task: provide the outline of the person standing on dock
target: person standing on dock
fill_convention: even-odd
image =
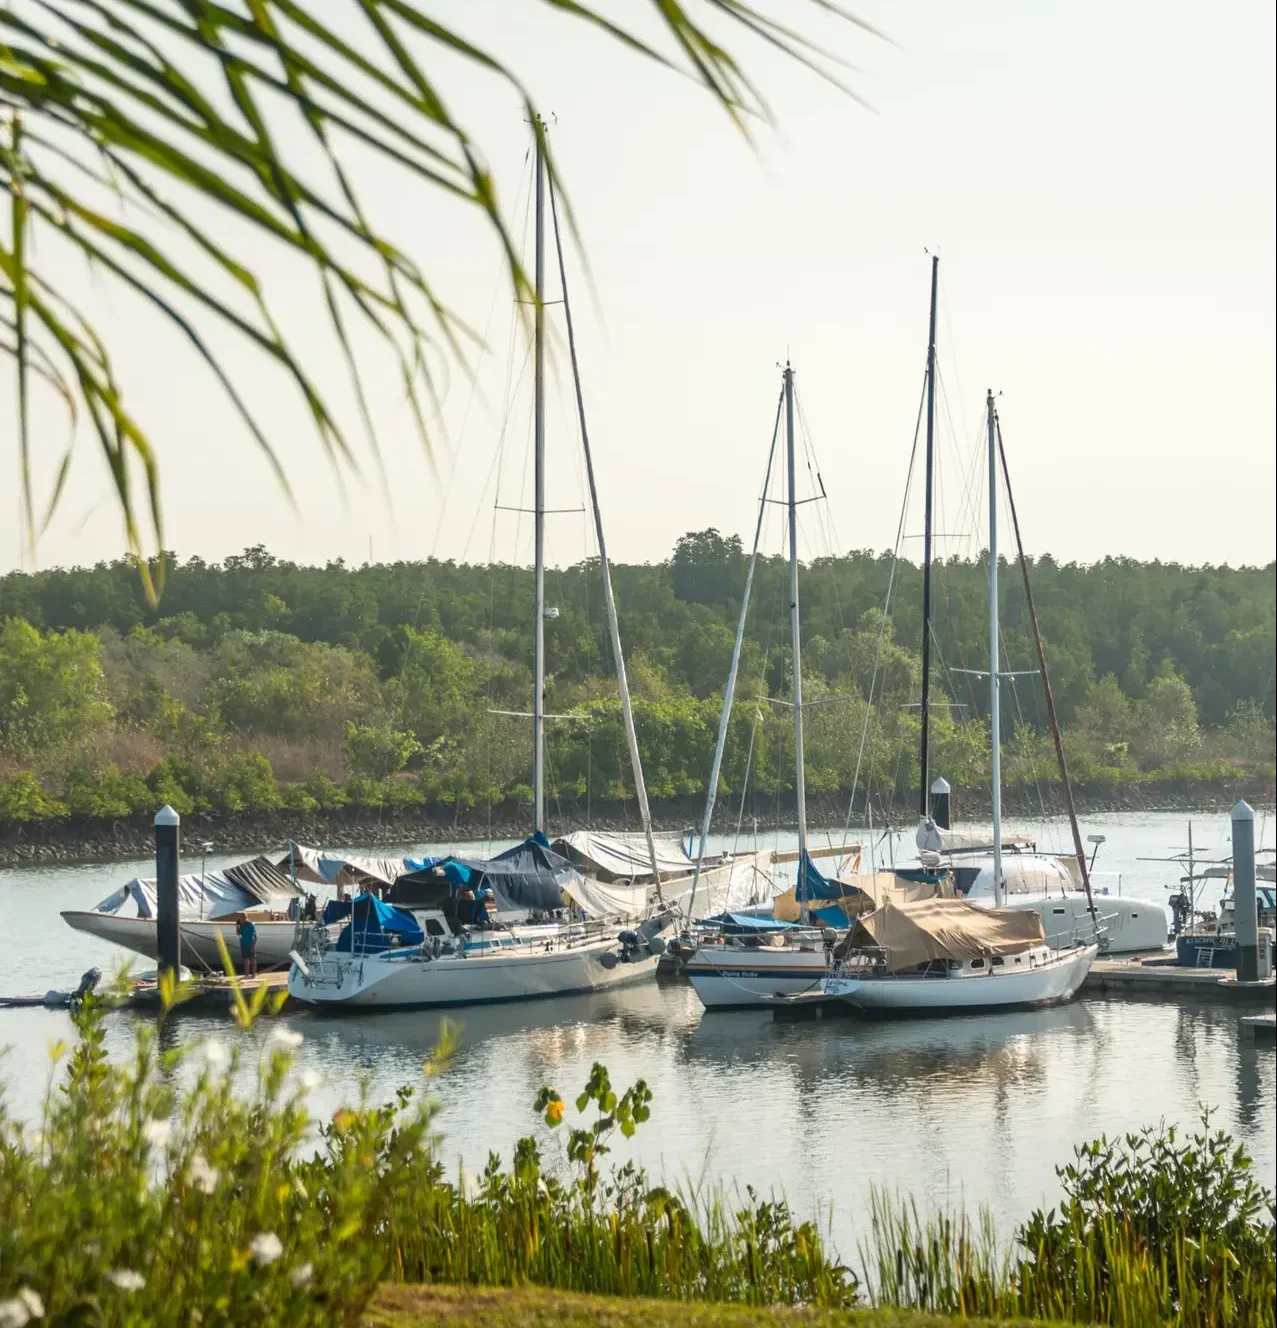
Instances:
[[[243,976],[256,978],[258,974],[256,953],[257,931],[255,924],[242,914],[235,924],[241,947],[241,969]]]

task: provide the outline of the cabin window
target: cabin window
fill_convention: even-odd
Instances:
[[[428,918],[425,922],[425,929],[427,934],[433,936],[442,936],[446,934],[445,929],[439,920],[434,918]]]
[[[999,956],[992,958],[991,963],[992,966],[1003,966],[1005,962],[1004,958]]]
[[[1020,965],[1022,961],[1021,957],[1016,956],[1014,960],[1015,964]]]
[[[1052,912],[1056,915],[1063,915],[1066,913],[1066,909],[1063,907],[1053,907]]]
[[[1132,921],[1136,919],[1140,916],[1136,911],[1131,914]]]
[[[978,958],[971,961],[971,969],[981,969],[985,967],[985,962],[983,958]]]

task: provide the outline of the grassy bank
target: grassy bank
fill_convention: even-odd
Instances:
[[[660,1301],[648,1298],[625,1298],[567,1293],[538,1288],[473,1288],[398,1286],[382,1287],[369,1309],[368,1322],[378,1328],[945,1328],[953,1323],[952,1317],[923,1312],[882,1309],[832,1310],[809,1307],[766,1307]],[[1011,1328],[1044,1320],[975,1318],[963,1321],[975,1328],[995,1323]]]

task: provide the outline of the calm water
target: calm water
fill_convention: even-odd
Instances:
[[[1275,1056],[1241,1035],[1237,1010],[1207,1005],[1088,999],[1045,1011],[884,1024],[841,1019],[792,1026],[752,1012],[704,1015],[690,987],[649,984],[611,994],[462,1012],[464,1045],[452,1069],[437,1085],[447,1155],[479,1171],[490,1147],[509,1156],[512,1141],[536,1126],[529,1104],[543,1082],[572,1097],[597,1059],[607,1064],[618,1087],[644,1076],[655,1093],[653,1117],[625,1151],[668,1180],[783,1191],[798,1213],[825,1218],[843,1255],[852,1255],[870,1184],[898,1187],[931,1204],[988,1204],[1003,1231],[1039,1203],[1057,1200],[1054,1166],[1068,1159],[1073,1145],[1102,1132],[1113,1134],[1161,1119],[1192,1125],[1201,1102],[1218,1109],[1217,1121],[1246,1141],[1266,1186],[1277,1184]],[[113,972],[120,952],[63,926],[60,909],[90,907],[147,863],[0,871],[0,903],[7,921],[0,977],[3,995],[66,988],[91,964]],[[367,1076],[379,1096],[416,1076],[438,1033],[439,1017],[421,1012],[321,1019],[302,1013],[288,1018],[305,1036],[300,1060],[323,1076],[314,1107],[327,1114]],[[1108,836],[1097,865],[1098,885],[1150,900],[1164,899],[1172,868],[1138,859],[1164,855],[1185,843],[1185,816],[1153,814],[1088,818],[1083,831]],[[70,1030],[64,1013],[0,1009],[1,1073],[11,1111],[31,1117],[47,1082],[47,1047]],[[1194,842],[1206,857],[1226,853],[1227,818],[1196,816]],[[181,1020],[180,1036],[238,1036],[225,1017]],[[111,1015],[110,1044],[121,1053],[132,1043],[134,1015]],[[1064,847],[1063,828],[1024,825],[1048,849]],[[1272,844],[1272,823],[1257,827]]]

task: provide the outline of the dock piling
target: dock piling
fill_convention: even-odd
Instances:
[[[156,814],[154,819],[156,852],[157,911],[157,946],[160,971],[171,970],[176,972],[180,966],[179,901],[178,892],[180,821],[178,813],[166,803]]]
[[[1233,887],[1237,951],[1237,978],[1240,983],[1258,981],[1258,932],[1254,834],[1254,811],[1245,801],[1239,800],[1232,811]]]

